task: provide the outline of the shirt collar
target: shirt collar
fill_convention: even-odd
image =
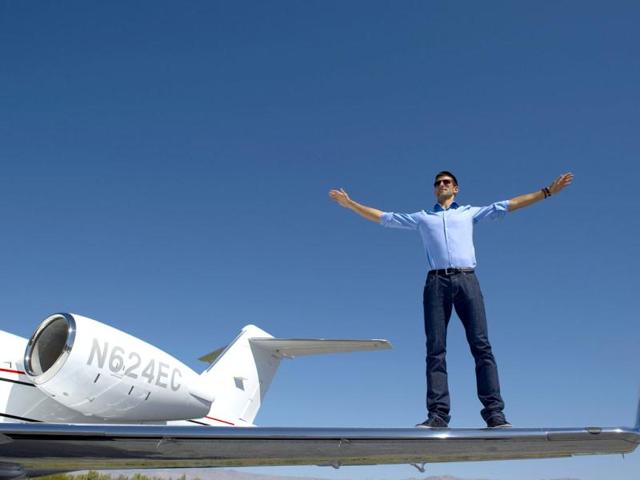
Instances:
[[[433,208],[432,211],[434,212],[438,212],[445,211],[445,209],[438,203],[436,203]],[[449,209],[455,209],[459,208],[459,206],[455,201],[450,205]]]

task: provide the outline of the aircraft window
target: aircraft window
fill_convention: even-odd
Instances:
[[[239,390],[244,390],[244,378],[242,377],[234,377],[234,381],[236,388],[241,389]]]

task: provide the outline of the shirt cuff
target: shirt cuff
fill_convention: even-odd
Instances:
[[[495,204],[496,210],[501,211],[508,212],[509,210],[509,206],[510,202],[509,200],[505,200],[505,201],[496,202]]]
[[[393,214],[393,212],[384,212],[380,218],[380,220],[379,222],[381,226],[386,227],[388,223],[392,218]]]

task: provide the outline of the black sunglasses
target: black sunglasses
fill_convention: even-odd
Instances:
[[[446,186],[448,186],[452,184],[452,180],[450,179],[439,179],[441,180],[436,180],[434,183],[434,187],[436,187],[441,183],[442,183]]]

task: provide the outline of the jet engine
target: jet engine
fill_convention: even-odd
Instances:
[[[213,399],[211,394],[207,393],[200,376],[184,364],[163,351],[131,335],[89,318],[74,314],[58,313],[48,317],[38,326],[28,343],[25,354],[24,363],[26,373],[41,391],[63,405],[87,416],[112,421],[155,421],[200,418],[208,413]]]

